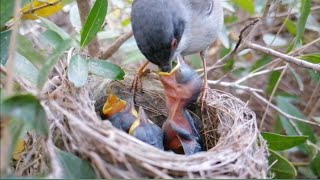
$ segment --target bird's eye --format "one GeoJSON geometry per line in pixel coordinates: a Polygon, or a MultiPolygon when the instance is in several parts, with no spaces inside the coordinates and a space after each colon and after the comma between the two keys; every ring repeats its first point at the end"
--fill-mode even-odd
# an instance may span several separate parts
{"type": "Polygon", "coordinates": [[[176,49],[178,44],[178,42],[176,38],[173,38],[171,43],[171,47],[174,49],[176,49]]]}

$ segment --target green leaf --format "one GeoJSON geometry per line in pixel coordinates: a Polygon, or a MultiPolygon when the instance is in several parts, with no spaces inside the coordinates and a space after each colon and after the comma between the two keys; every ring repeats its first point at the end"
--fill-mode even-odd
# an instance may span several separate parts
{"type": "Polygon", "coordinates": [[[100,76],[111,79],[119,80],[123,80],[124,78],[125,72],[119,66],[112,63],[108,62],[104,60],[89,60],[88,64],[89,66],[89,72],[94,74],[100,76]]]}
{"type": "Polygon", "coordinates": [[[297,40],[298,40],[302,39],[303,35],[304,35],[306,23],[309,15],[310,15],[312,3],[311,0],[303,0],[299,2],[301,2],[300,15],[300,16],[298,20],[297,27],[297,37],[296,35],[297,40]]]}
{"type": "Polygon", "coordinates": [[[127,18],[121,22],[122,27],[126,27],[126,26],[130,25],[131,21],[131,19],[129,18],[127,18]]]}
{"type": "Polygon", "coordinates": [[[81,87],[86,83],[88,76],[88,62],[79,55],[74,55],[73,57],[72,55],[68,68],[68,79],[73,83],[75,87],[81,87]]]}
{"type": "Polygon", "coordinates": [[[109,0],[96,0],[94,5],[89,14],[85,24],[81,35],[81,39],[80,46],[83,47],[87,45],[95,36],[101,28],[103,24],[107,13],[108,1],[109,0]]]}
{"type": "Polygon", "coordinates": [[[317,83],[320,83],[320,73],[312,70],[308,70],[308,73],[311,78],[317,83]]]}
{"type": "Polygon", "coordinates": [[[50,29],[46,31],[42,33],[41,32],[40,39],[44,44],[47,44],[54,48],[57,48],[59,45],[61,41],[63,41],[62,37],[56,32],[52,30],[50,30],[50,29]]]}
{"type": "MultiPolygon", "coordinates": [[[[279,108],[286,113],[291,115],[302,119],[306,119],[304,115],[302,114],[300,110],[293,105],[290,100],[289,100],[285,97],[281,96],[277,96],[276,99],[276,103],[279,108]]],[[[306,135],[311,142],[316,143],[316,138],[312,128],[310,125],[303,122],[296,121],[292,121],[292,123],[296,124],[296,125],[303,135],[306,135]]],[[[286,131],[288,135],[298,135],[296,131],[293,131],[288,128],[284,126],[284,128],[286,131]]],[[[281,119],[287,121],[288,121],[287,119],[283,118],[281,119]]]]}
{"type": "Polygon", "coordinates": [[[18,53],[25,57],[28,60],[35,66],[38,68],[42,68],[40,67],[45,63],[45,59],[46,57],[39,53],[33,46],[34,46],[32,42],[24,36],[18,34],[17,39],[17,49],[18,53]]]}
{"type": "Polygon", "coordinates": [[[58,158],[62,166],[64,177],[62,178],[69,179],[94,179],[97,177],[94,170],[89,162],[85,160],[83,160],[76,156],[68,152],[57,149],[56,149],[58,156],[58,158]]]}
{"type": "Polygon", "coordinates": [[[270,95],[275,87],[277,83],[278,79],[279,80],[281,73],[280,71],[273,71],[269,76],[269,78],[267,86],[266,93],[270,95]]]}
{"type": "Polygon", "coordinates": [[[71,38],[68,33],[67,33],[62,29],[52,22],[45,18],[41,17],[38,18],[41,19],[41,20],[47,28],[59,34],[63,40],[71,39],[71,38]]]}
{"type": "Polygon", "coordinates": [[[307,61],[312,63],[319,64],[320,62],[320,53],[315,53],[313,54],[309,54],[298,57],[300,58],[307,61]]]}
{"type": "Polygon", "coordinates": [[[18,75],[23,78],[29,81],[31,84],[36,85],[38,76],[39,76],[39,70],[29,61],[23,56],[18,53],[16,53],[15,64],[15,70],[17,74],[18,75]]]}
{"type": "Polygon", "coordinates": [[[307,140],[308,137],[306,136],[286,136],[278,134],[266,132],[261,134],[266,141],[267,139],[268,147],[269,148],[276,151],[280,151],[292,148],[303,143],[307,140]]]}
{"type": "Polygon", "coordinates": [[[300,16],[297,23],[296,27],[297,31],[295,39],[289,47],[288,46],[287,52],[291,52],[293,50],[298,46],[296,45],[302,44],[302,42],[304,34],[306,24],[309,14],[310,16],[311,8],[311,4],[312,6],[311,0],[303,0],[299,2],[301,2],[300,15],[300,16]]]}
{"type": "Polygon", "coordinates": [[[3,101],[1,109],[1,114],[6,116],[12,118],[23,121],[23,122],[38,133],[47,136],[48,134],[48,127],[46,114],[38,99],[34,96],[29,94],[24,94],[26,95],[16,95],[8,98],[3,101]]]}
{"type": "MultiPolygon", "coordinates": [[[[0,57],[1,55],[0,63],[3,65],[5,65],[7,61],[8,57],[8,53],[10,41],[11,31],[5,31],[0,33],[0,57]]],[[[4,0],[1,0],[1,5],[3,1],[4,0]]]]}
{"type": "Polygon", "coordinates": [[[271,56],[266,55],[265,54],[262,58],[257,61],[256,62],[251,68],[251,71],[253,71],[263,66],[264,65],[265,65],[271,61],[272,60],[271,56]]]}
{"type": "Polygon", "coordinates": [[[290,34],[292,34],[294,36],[298,35],[297,34],[297,28],[294,22],[289,19],[286,19],[285,21],[285,25],[290,34]]]}
{"type": "Polygon", "coordinates": [[[70,46],[71,42],[70,40],[65,40],[61,42],[57,49],[51,54],[42,68],[39,73],[38,79],[37,82],[37,86],[40,90],[42,88],[47,79],[50,72],[56,63],[59,59],[65,52],[70,46]]]}
{"type": "Polygon", "coordinates": [[[280,179],[292,179],[296,177],[297,176],[297,172],[293,165],[286,159],[274,151],[270,149],[269,150],[270,154],[269,159],[269,165],[273,165],[271,168],[272,172],[275,173],[275,177],[273,178],[280,179]]]}
{"type": "Polygon", "coordinates": [[[236,4],[244,10],[251,14],[254,14],[255,10],[255,7],[254,0],[234,0],[235,4],[236,4]]]}
{"type": "Polygon", "coordinates": [[[318,152],[315,158],[312,160],[310,165],[313,172],[319,179],[320,175],[320,152],[318,152]]]}
{"type": "Polygon", "coordinates": [[[14,2],[16,1],[11,0],[9,1],[5,0],[1,0],[0,3],[0,29],[2,29],[5,25],[5,23],[13,17],[14,7],[14,2]]]}
{"type": "Polygon", "coordinates": [[[297,82],[299,87],[299,90],[302,91],[304,90],[304,85],[301,77],[296,71],[296,70],[289,65],[290,66],[288,66],[290,71],[292,74],[294,78],[297,82]]]}

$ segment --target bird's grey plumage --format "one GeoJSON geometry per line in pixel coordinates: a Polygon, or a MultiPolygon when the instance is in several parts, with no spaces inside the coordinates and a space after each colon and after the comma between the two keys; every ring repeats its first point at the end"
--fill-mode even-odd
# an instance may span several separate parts
{"type": "Polygon", "coordinates": [[[171,60],[176,58],[180,54],[184,56],[187,55],[203,51],[217,39],[218,33],[223,24],[223,12],[219,0],[135,0],[132,7],[132,25],[133,33],[139,48],[148,60],[159,66],[163,70],[171,71],[171,60]],[[173,50],[171,44],[173,38],[178,39],[178,46],[173,50]]]}

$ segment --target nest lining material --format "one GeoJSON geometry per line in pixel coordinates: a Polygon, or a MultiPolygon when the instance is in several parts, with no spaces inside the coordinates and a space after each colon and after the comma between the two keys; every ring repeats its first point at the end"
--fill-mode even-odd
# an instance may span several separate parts
{"type": "MultiPolygon", "coordinates": [[[[122,97],[130,95],[123,90],[130,85],[133,76],[129,73],[124,81],[116,82],[111,82],[95,76],[90,77],[89,83],[83,88],[74,88],[64,75],[54,77],[47,82],[44,94],[48,95],[48,99],[42,101],[48,116],[53,139],[59,137],[63,144],[61,148],[77,154],[81,157],[89,160],[101,178],[227,178],[266,178],[268,166],[266,144],[260,135],[256,122],[256,116],[243,102],[229,94],[216,90],[209,89],[207,101],[207,113],[203,119],[204,127],[203,135],[208,151],[189,156],[180,155],[160,150],[142,142],[115,128],[107,121],[102,121],[97,112],[97,107],[101,105],[105,98],[108,89],[121,93],[122,97]]],[[[144,79],[143,92],[137,95],[137,105],[142,105],[151,120],[155,119],[155,124],[160,124],[166,118],[166,112],[162,87],[159,81],[152,74],[144,79]]]]}

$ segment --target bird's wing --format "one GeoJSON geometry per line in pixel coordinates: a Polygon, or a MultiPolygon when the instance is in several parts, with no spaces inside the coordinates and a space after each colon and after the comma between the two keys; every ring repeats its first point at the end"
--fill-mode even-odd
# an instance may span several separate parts
{"type": "Polygon", "coordinates": [[[207,15],[210,15],[212,12],[214,5],[214,0],[189,0],[191,4],[192,8],[194,11],[195,12],[199,14],[203,14],[203,13],[207,15]]]}

